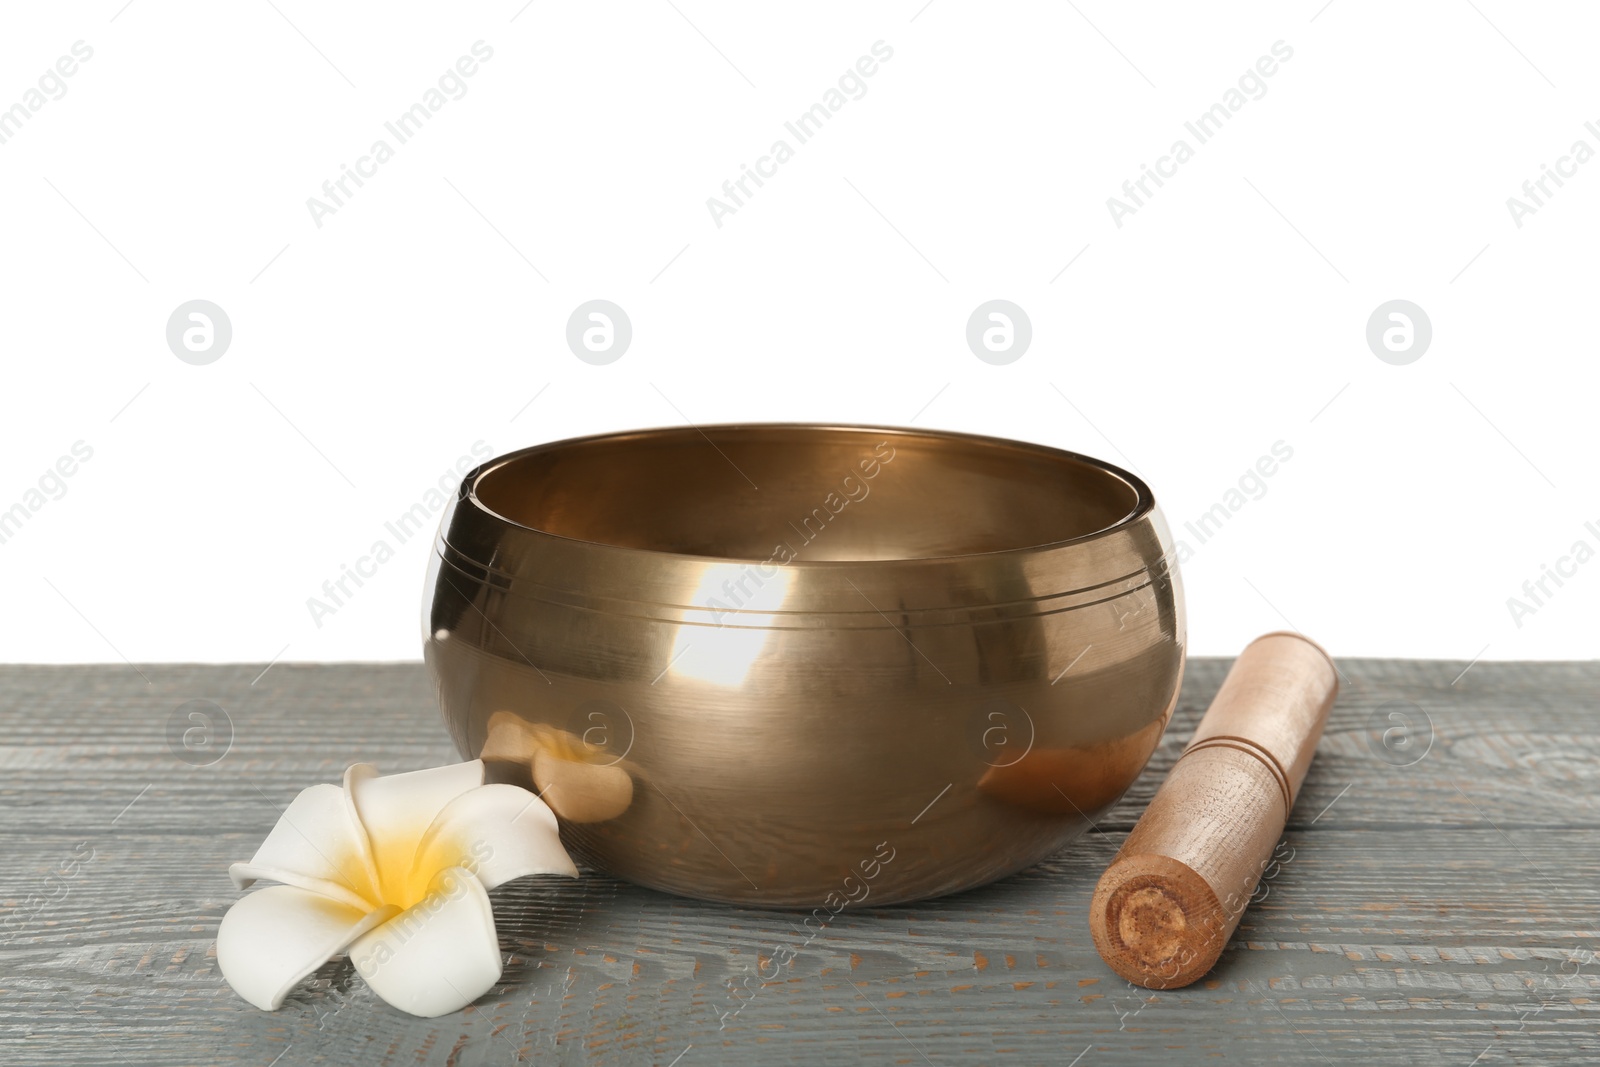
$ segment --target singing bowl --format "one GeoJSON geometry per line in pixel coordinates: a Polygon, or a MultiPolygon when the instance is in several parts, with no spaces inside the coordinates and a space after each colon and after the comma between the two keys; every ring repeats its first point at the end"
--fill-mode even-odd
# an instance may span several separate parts
{"type": "Polygon", "coordinates": [[[905,902],[975,887],[1036,863],[1079,835],[1133,783],[1157,745],[1177,699],[1185,655],[1184,605],[1169,532],[1148,487],[1134,475],[1088,456],[1003,439],[912,429],[789,423],[655,429],[565,440],[499,456],[469,473],[443,515],[425,592],[425,654],[449,730],[464,757],[485,759],[492,777],[536,789],[556,813],[564,842],[580,861],[638,884],[696,898],[836,912],[849,904],[905,902]]]}

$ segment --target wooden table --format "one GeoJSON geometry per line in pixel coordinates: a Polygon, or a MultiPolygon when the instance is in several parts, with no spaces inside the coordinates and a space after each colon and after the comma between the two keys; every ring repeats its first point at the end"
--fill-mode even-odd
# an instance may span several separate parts
{"type": "Polygon", "coordinates": [[[262,666],[0,667],[3,839],[0,879],[0,1062],[7,1064],[506,1064],[522,1061],[677,1064],[744,1063],[1354,1063],[1469,1064],[1600,1062],[1600,775],[1600,665],[1435,662],[1341,661],[1348,680],[1290,823],[1283,856],[1214,973],[1187,990],[1151,994],[1119,980],[1095,957],[1085,920],[1091,889],[1218,687],[1227,661],[1195,660],[1163,746],[1133,791],[1088,835],[1047,862],[988,888],[918,905],[847,910],[798,957],[785,978],[738,999],[761,954],[794,940],[790,914],[675,899],[587,872],[580,880],[522,880],[494,892],[503,947],[510,960],[502,983],[467,1011],[433,1021],[403,1016],[374,997],[343,958],[325,966],[275,1014],[250,1008],[227,988],[213,958],[217,922],[236,897],[225,866],[250,855],[294,792],[363,759],[392,772],[455,760],[420,665],[262,666]],[[232,720],[232,750],[209,767],[183,762],[168,745],[168,719],[190,699],[214,700],[232,720]]]}

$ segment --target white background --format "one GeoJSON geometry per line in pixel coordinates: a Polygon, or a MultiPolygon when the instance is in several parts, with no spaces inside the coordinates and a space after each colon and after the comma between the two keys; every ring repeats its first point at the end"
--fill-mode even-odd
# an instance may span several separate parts
{"type": "Polygon", "coordinates": [[[1046,442],[1133,465],[1153,486],[1178,536],[1280,440],[1294,455],[1184,566],[1193,653],[1233,655],[1254,634],[1292,624],[1342,655],[1581,659],[1595,655],[1600,559],[1585,564],[1518,626],[1506,603],[1581,540],[1600,549],[1594,451],[1597,159],[1516,227],[1505,202],[1600,122],[1599,14],[1587,5],[1480,2],[1182,5],[932,3],[759,5],[683,0],[404,5],[109,0],[6,6],[0,31],[0,109],[16,103],[80,39],[94,56],[0,148],[0,335],[6,377],[0,509],[12,507],[81,439],[94,455],[0,547],[0,658],[16,662],[415,659],[427,538],[410,541],[335,614],[315,624],[306,604],[479,441],[496,453],[564,436],[685,421],[826,420],[945,427],[1046,442]],[[1280,39],[1294,56],[1139,212],[1115,226],[1105,202],[1158,157],[1280,39]],[[894,56],[747,204],[716,227],[705,202],[758,157],[880,39],[894,56]],[[480,39],[494,57],[320,229],[305,202],[358,157],[480,39]],[[627,309],[635,339],[617,363],[592,367],[567,351],[564,324],[577,304],[598,296],[627,309]],[[981,363],[964,343],[967,316],[989,298],[1015,300],[1032,318],[1032,347],[1006,367],[981,363]],[[179,362],[164,340],[168,315],[195,297],[217,302],[232,318],[232,347],[207,367],[179,362]],[[1417,363],[1389,366],[1366,347],[1368,315],[1395,297],[1424,307],[1435,338],[1417,363]]]}

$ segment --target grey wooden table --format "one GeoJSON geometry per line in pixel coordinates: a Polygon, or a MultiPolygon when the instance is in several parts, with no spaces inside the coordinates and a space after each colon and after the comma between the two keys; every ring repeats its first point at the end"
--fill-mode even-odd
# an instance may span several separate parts
{"type": "Polygon", "coordinates": [[[1227,661],[1192,660],[1177,716],[1149,770],[1096,831],[1038,867],[981,890],[923,904],[844,911],[775,984],[745,983],[761,956],[795,940],[790,914],[678,900],[588,872],[578,881],[524,879],[494,892],[507,968],[502,983],[469,1010],[437,1020],[411,1019],[377,1000],[342,958],[325,966],[276,1013],[259,1012],[231,994],[213,955],[217,922],[235,898],[225,866],[250,855],[294,792],[363,759],[392,772],[454,760],[420,665],[294,666],[208,666],[0,667],[0,906],[0,1062],[149,1065],[631,1063],[963,1063],[1338,1062],[1453,1065],[1600,1061],[1600,720],[1600,664],[1493,664],[1342,660],[1347,682],[1265,888],[1212,975],[1190,989],[1151,994],[1117,979],[1094,955],[1085,918],[1092,887],[1214,694],[1227,661]],[[167,738],[172,711],[190,699],[214,700],[232,720],[231,750],[205,767],[176,758],[167,738]]]}

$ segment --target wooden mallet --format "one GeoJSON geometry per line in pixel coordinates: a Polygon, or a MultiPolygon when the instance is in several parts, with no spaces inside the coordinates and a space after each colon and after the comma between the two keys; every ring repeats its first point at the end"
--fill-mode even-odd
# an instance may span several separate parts
{"type": "Polygon", "coordinates": [[[1098,884],[1091,903],[1090,926],[1097,952],[1116,973],[1131,982],[1154,990],[1190,985],[1210,970],[1224,949],[1272,856],[1312,759],[1338,688],[1338,673],[1323,648],[1296,633],[1276,632],[1257,638],[1239,655],[1190,741],[1098,884]]]}

